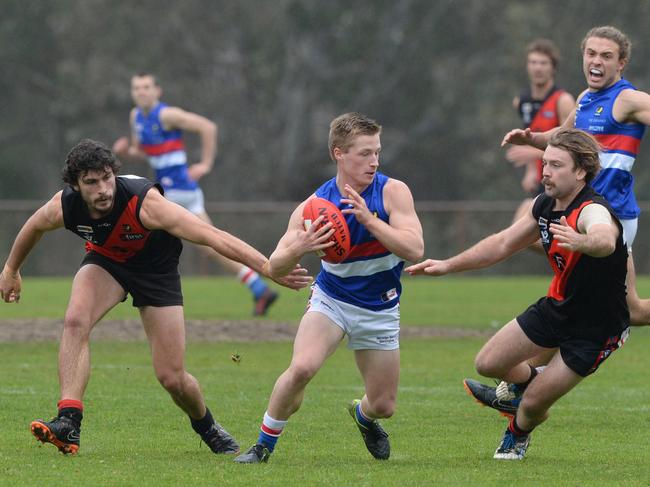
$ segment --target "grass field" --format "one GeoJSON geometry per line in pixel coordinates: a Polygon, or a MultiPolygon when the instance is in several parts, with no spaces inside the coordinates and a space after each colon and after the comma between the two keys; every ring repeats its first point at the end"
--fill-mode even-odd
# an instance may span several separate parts
{"type": "MultiPolygon", "coordinates": [[[[407,325],[437,325],[474,328],[497,327],[524,309],[526,305],[546,292],[548,279],[540,277],[500,278],[454,278],[433,279],[419,278],[405,278],[402,302],[402,324],[407,325]]],[[[249,294],[241,290],[240,284],[236,280],[228,278],[195,278],[183,278],[183,287],[186,317],[190,319],[222,319],[227,320],[250,319],[252,304],[249,294]]],[[[62,318],[67,304],[71,285],[71,278],[36,278],[24,277],[21,301],[19,305],[6,305],[0,308],[0,319],[41,317],[46,318],[62,318]]],[[[278,304],[272,307],[267,319],[277,321],[297,321],[303,313],[309,290],[293,291],[283,288],[275,287],[282,294],[278,304]]],[[[138,318],[137,311],[128,303],[116,307],[106,318],[138,318]]]]}
{"type": "MultiPolygon", "coordinates": [[[[369,456],[344,404],[361,394],[362,384],[350,352],[342,346],[309,386],[302,409],[292,418],[268,465],[243,466],[232,463],[232,458],[215,456],[203,445],[153,376],[147,343],[94,342],[92,346],[93,371],[85,400],[86,409],[79,456],[61,456],[51,444],[40,447],[27,430],[32,419],[53,416],[58,393],[55,343],[0,343],[2,358],[0,390],[0,416],[3,429],[0,438],[0,485],[258,485],[527,485],[648,485],[650,466],[647,461],[650,393],[648,382],[650,330],[635,329],[629,342],[593,376],[553,407],[549,421],[534,432],[527,458],[522,462],[497,462],[491,458],[507,423],[493,411],[478,406],[465,395],[461,382],[464,377],[476,377],[471,361],[485,340],[473,338],[407,340],[402,343],[402,372],[397,414],[383,424],[391,436],[393,454],[388,462],[377,462],[369,456]]],[[[189,343],[186,366],[201,381],[210,409],[245,448],[254,442],[271,387],[290,359],[290,343],[189,343]],[[229,359],[235,350],[243,357],[238,366],[229,359]]],[[[545,278],[458,278],[441,280],[405,279],[403,324],[489,329],[503,324],[546,290],[545,278]]],[[[247,296],[227,281],[216,279],[193,279],[184,281],[188,318],[249,319],[250,303],[247,296]]],[[[1,304],[0,320],[23,317],[60,317],[67,301],[69,279],[26,279],[20,306],[1,304]]],[[[306,293],[285,293],[269,320],[295,320],[301,315],[306,293]]],[[[128,304],[115,310],[113,317],[135,317],[128,304]]],[[[645,296],[649,281],[643,279],[638,287],[645,296]]]]}

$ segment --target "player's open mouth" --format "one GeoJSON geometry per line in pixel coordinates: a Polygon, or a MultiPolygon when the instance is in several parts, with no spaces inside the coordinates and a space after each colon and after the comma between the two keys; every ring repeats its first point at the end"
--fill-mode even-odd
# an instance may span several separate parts
{"type": "Polygon", "coordinates": [[[595,68],[591,68],[589,71],[590,76],[594,78],[600,78],[603,76],[603,72],[600,70],[595,68]]]}

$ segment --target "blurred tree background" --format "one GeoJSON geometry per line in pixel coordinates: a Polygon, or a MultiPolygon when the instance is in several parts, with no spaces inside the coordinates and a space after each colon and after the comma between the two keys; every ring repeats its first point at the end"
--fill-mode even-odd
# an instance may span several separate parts
{"type": "MultiPolygon", "coordinates": [[[[650,51],[649,0],[631,2],[480,0],[310,0],[186,0],[180,3],[162,0],[57,0],[41,1],[3,0],[0,21],[0,85],[2,116],[0,120],[0,199],[43,199],[60,187],[59,172],[68,149],[84,136],[110,143],[128,131],[129,77],[140,70],[156,73],[164,89],[164,101],[210,117],[220,125],[219,152],[214,171],[202,182],[208,201],[282,201],[302,199],[334,171],[327,154],[328,123],[337,114],[354,110],[366,113],[384,124],[382,170],[409,183],[417,200],[513,200],[521,197],[520,176],[504,159],[499,143],[505,131],[520,124],[510,100],[525,85],[524,46],[534,37],[546,36],[559,43],[563,56],[558,77],[560,84],[576,95],[585,87],[579,45],[584,34],[593,25],[612,24],[626,31],[634,43],[632,61],[625,76],[642,89],[650,90],[650,75],[645,62],[650,51]]],[[[644,149],[635,169],[638,195],[650,199],[649,149],[644,149]]],[[[123,172],[149,173],[145,166],[127,165],[123,172]]],[[[190,139],[191,153],[198,158],[198,141],[190,139]]]]}
{"type": "MultiPolygon", "coordinates": [[[[506,162],[500,143],[505,132],[521,123],[510,102],[527,84],[524,46],[535,37],[547,37],[557,42],[563,55],[557,79],[559,84],[577,96],[585,87],[580,48],[582,37],[592,26],[611,24],[625,31],[633,41],[632,60],[624,75],[643,90],[650,91],[650,74],[646,62],[650,48],[650,0],[627,2],[596,2],[592,0],[272,0],[138,0],[2,0],[0,22],[0,200],[34,200],[43,201],[61,187],[60,172],[67,150],[82,138],[89,137],[109,143],[128,132],[131,75],[144,70],[156,74],[164,90],[163,101],[205,115],[219,124],[219,151],[214,170],[201,181],[210,208],[229,202],[281,202],[302,200],[335,171],[326,147],[330,120],[344,111],[361,111],[383,124],[382,170],[410,185],[423,221],[428,255],[443,257],[510,223],[514,202],[523,198],[519,172],[506,162]],[[432,209],[436,202],[474,200],[471,211],[432,209]]],[[[270,253],[285,227],[290,204],[271,214],[272,204],[264,214],[225,212],[213,215],[217,224],[270,253]]],[[[58,232],[29,260],[27,272],[58,274],[71,273],[81,256],[82,244],[69,232],[58,232]]],[[[0,212],[0,252],[5,255],[18,230],[33,207],[0,212]]],[[[650,142],[645,141],[634,171],[638,198],[650,201],[650,142]]],[[[650,248],[648,212],[643,214],[635,249],[638,272],[650,272],[650,248]]],[[[547,272],[543,260],[523,256],[493,272],[547,272]]],[[[126,164],[121,172],[151,175],[146,165],[126,164]]],[[[198,161],[198,139],[188,138],[190,156],[198,161]]],[[[185,267],[203,273],[205,266],[185,267]]],[[[189,250],[185,259],[197,259],[189,250]]]]}

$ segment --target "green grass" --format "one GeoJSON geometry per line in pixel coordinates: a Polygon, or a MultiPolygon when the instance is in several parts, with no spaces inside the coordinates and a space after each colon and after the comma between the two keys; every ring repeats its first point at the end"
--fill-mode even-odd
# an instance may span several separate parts
{"type": "MultiPolygon", "coordinates": [[[[426,326],[437,325],[481,329],[498,328],[521,312],[531,303],[546,293],[550,278],[545,276],[515,277],[475,277],[454,276],[441,278],[403,278],[404,292],[402,298],[402,324],[406,326],[426,326]]],[[[185,314],[188,319],[211,319],[238,320],[251,318],[252,302],[250,295],[235,279],[226,277],[189,277],[183,279],[183,290],[185,302],[185,314]]],[[[71,278],[44,278],[24,277],[21,304],[0,306],[0,318],[29,318],[33,317],[62,318],[68,301],[71,278]]],[[[277,286],[273,286],[281,295],[280,300],[271,309],[267,319],[277,321],[298,321],[303,314],[309,290],[293,291],[277,286]]],[[[130,305],[130,299],[115,308],[106,318],[138,318],[137,311],[130,305]]],[[[637,286],[641,297],[650,296],[650,277],[639,276],[637,286]]]]}
{"type": "MultiPolygon", "coordinates": [[[[635,329],[627,345],[553,408],[550,419],[534,433],[527,458],[522,462],[497,462],[491,458],[507,422],[493,411],[478,406],[465,395],[461,382],[464,377],[476,377],[472,364],[483,338],[409,340],[402,342],[402,370],[397,413],[383,424],[391,435],[393,454],[387,463],[372,460],[344,407],[347,401],[362,394],[362,384],[351,354],[344,346],[331,358],[310,385],[301,410],[293,416],[268,465],[234,465],[232,458],[213,455],[190,429],[188,421],[154,379],[147,343],[93,342],[92,351],[93,370],[85,399],[85,413],[80,454],[74,457],[61,456],[52,445],[39,446],[27,428],[33,418],[54,416],[58,396],[56,343],[0,343],[2,360],[0,390],[0,477],[2,485],[159,485],[356,485],[360,486],[411,485],[647,485],[650,469],[647,461],[650,391],[648,384],[650,329],[635,329]]],[[[226,428],[238,438],[245,449],[253,443],[274,381],[288,364],[292,348],[290,343],[189,343],[186,368],[200,380],[209,406],[226,428]],[[229,359],[235,350],[243,356],[239,366],[229,359]]],[[[505,322],[545,291],[546,279],[453,278],[444,280],[406,279],[407,301],[403,302],[404,322],[414,325],[436,324],[488,328],[492,319],[505,322]]],[[[184,282],[189,316],[223,317],[225,312],[248,319],[250,302],[244,294],[239,311],[229,304],[240,291],[226,282],[198,279],[184,282]]],[[[31,316],[61,316],[67,297],[68,280],[25,279],[24,301],[18,306],[0,304],[2,319],[20,308],[31,309],[31,316]]],[[[287,293],[272,314],[273,320],[298,319],[307,293],[287,293]]]]}
{"type": "MultiPolygon", "coordinates": [[[[550,420],[534,433],[528,456],[523,463],[498,463],[491,458],[507,422],[493,411],[478,406],[465,395],[460,382],[464,376],[474,376],[471,360],[483,341],[475,339],[420,340],[403,342],[401,385],[396,416],[383,424],[391,434],[393,454],[389,462],[374,461],[367,452],[343,405],[361,394],[362,386],[350,352],[341,347],[310,385],[302,408],[292,419],[268,465],[244,466],[233,464],[230,458],[214,456],[205,446],[201,447],[188,422],[153,379],[146,343],[93,343],[93,375],[87,392],[80,454],[75,457],[62,457],[51,444],[40,447],[28,432],[29,421],[40,415],[52,415],[57,397],[55,344],[1,344],[3,371],[0,414],[3,426],[0,473],[4,485],[61,485],[116,485],[278,485],[513,485],[645,485],[650,474],[647,458],[648,405],[650,398],[646,377],[650,334],[642,330],[598,372],[555,406],[550,420]]],[[[253,444],[273,381],[288,363],[290,344],[194,344],[189,345],[187,367],[202,383],[208,402],[220,420],[246,447],[253,444]],[[241,364],[233,364],[228,358],[235,345],[243,357],[241,364]]]]}

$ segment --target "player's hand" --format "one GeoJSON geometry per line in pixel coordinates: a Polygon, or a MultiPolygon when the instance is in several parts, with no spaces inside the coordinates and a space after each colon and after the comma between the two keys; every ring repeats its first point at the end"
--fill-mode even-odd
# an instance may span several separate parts
{"type": "Polygon", "coordinates": [[[531,164],[542,158],[543,151],[534,147],[529,146],[513,145],[506,150],[505,156],[508,161],[512,163],[514,167],[522,167],[528,164],[531,164]]]}
{"type": "Polygon", "coordinates": [[[11,272],[5,268],[0,274],[0,298],[6,302],[11,304],[12,302],[19,303],[21,292],[21,277],[19,272],[11,272]]]}
{"type": "Polygon", "coordinates": [[[558,242],[558,246],[572,251],[579,251],[581,248],[587,237],[584,235],[576,231],[571,227],[568,224],[565,216],[561,216],[559,224],[555,223],[551,223],[549,227],[555,241],[558,242]]]}
{"type": "Polygon", "coordinates": [[[125,136],[121,136],[113,143],[112,151],[116,156],[121,157],[128,155],[130,144],[129,138],[125,136]]]}
{"type": "Polygon", "coordinates": [[[422,275],[441,276],[446,274],[450,271],[447,262],[447,261],[436,260],[428,259],[424,261],[417,264],[412,265],[404,269],[407,273],[413,276],[418,275],[422,275]]]}
{"type": "Polygon", "coordinates": [[[289,289],[298,290],[308,286],[313,282],[313,277],[309,275],[307,270],[298,263],[293,270],[288,274],[282,277],[276,278],[269,276],[273,281],[289,289]]]}
{"type": "Polygon", "coordinates": [[[333,225],[330,221],[324,225],[320,226],[326,216],[321,215],[315,220],[310,223],[303,219],[303,224],[305,231],[297,230],[293,244],[293,251],[298,255],[305,255],[306,253],[321,250],[333,246],[336,242],[330,239],[335,232],[333,225]]]}
{"type": "Polygon", "coordinates": [[[349,207],[341,210],[342,214],[353,214],[359,223],[365,226],[368,222],[374,218],[373,214],[369,210],[364,199],[350,186],[346,183],[344,190],[347,194],[347,198],[341,198],[340,202],[349,205],[349,207]]]}
{"type": "Polygon", "coordinates": [[[506,144],[523,145],[532,145],[532,134],[531,129],[528,128],[524,129],[516,129],[512,130],[505,135],[502,141],[501,146],[505,146],[506,144]]]}
{"type": "Polygon", "coordinates": [[[208,165],[201,163],[197,163],[189,166],[188,169],[188,177],[194,181],[199,181],[201,178],[209,173],[211,169],[208,165]]]}

